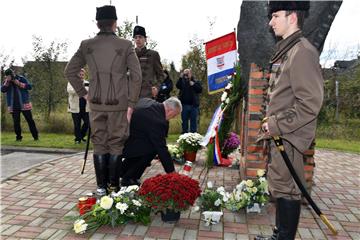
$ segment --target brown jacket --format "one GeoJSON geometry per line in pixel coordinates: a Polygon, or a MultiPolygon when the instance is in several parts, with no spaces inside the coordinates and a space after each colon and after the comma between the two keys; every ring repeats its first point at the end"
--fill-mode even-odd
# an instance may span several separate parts
{"type": "Polygon", "coordinates": [[[154,86],[158,87],[162,83],[164,79],[164,74],[162,66],[160,59],[159,53],[156,51],[144,47],[140,49],[136,48],[136,53],[140,62],[142,73],[142,84],[141,88],[140,97],[141,98],[145,97],[152,98],[152,93],[151,88],[154,86]]]}
{"type": "Polygon", "coordinates": [[[316,119],[322,105],[323,97],[323,81],[319,61],[319,56],[318,52],[306,38],[300,36],[300,41],[295,44],[278,62],[273,64],[269,90],[269,104],[267,112],[270,136],[281,136],[287,140],[301,152],[303,152],[308,149],[315,136],[316,124],[316,119]]]}
{"type": "Polygon", "coordinates": [[[88,99],[91,111],[125,111],[129,107],[134,107],[138,100],[142,79],[140,65],[131,42],[120,38],[113,33],[101,32],[93,38],[82,41],[80,47],[71,59],[65,69],[65,75],[80,98],[88,93],[88,99]],[[85,88],[82,83],[78,74],[81,68],[87,64],[90,71],[90,80],[89,93],[85,88]],[[126,75],[129,70],[130,76],[126,75]]]}

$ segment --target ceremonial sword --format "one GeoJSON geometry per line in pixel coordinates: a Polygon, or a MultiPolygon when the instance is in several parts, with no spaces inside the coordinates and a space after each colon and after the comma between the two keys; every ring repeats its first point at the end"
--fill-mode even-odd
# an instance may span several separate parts
{"type": "Polygon", "coordinates": [[[90,140],[91,130],[90,126],[89,125],[87,140],[85,152],[84,157],[83,166],[82,164],[81,174],[85,173],[84,172],[85,167],[87,159],[87,157],[89,149],[90,140]]]}
{"type": "Polygon", "coordinates": [[[284,161],[292,176],[303,195],[316,213],[330,230],[335,235],[337,235],[337,231],[334,227],[329,221],[316,204],[311,197],[301,182],[301,181],[296,173],[294,168],[284,148],[282,139],[278,136],[272,137],[274,140],[276,145],[282,156],[284,161]]]}

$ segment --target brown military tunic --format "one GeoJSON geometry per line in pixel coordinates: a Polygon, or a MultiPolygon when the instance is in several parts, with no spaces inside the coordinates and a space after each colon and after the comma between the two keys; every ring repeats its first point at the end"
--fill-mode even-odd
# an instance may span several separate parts
{"type": "Polygon", "coordinates": [[[127,107],[134,107],[138,100],[141,86],[141,71],[139,62],[131,42],[120,38],[111,32],[101,32],[93,38],[82,41],[79,48],[66,67],[65,71],[65,75],[80,98],[88,93],[88,98],[90,109],[90,123],[92,130],[91,138],[94,146],[94,154],[104,154],[109,153],[115,155],[121,155],[124,143],[128,136],[129,130],[129,124],[126,117],[127,107]],[[80,69],[87,64],[90,71],[90,77],[89,93],[84,87],[78,75],[80,69]],[[126,75],[129,70],[130,76],[126,75]]]}
{"type": "MultiPolygon", "coordinates": [[[[272,67],[268,93],[269,101],[267,112],[269,131],[271,136],[281,136],[284,140],[284,146],[295,169],[303,183],[305,184],[302,153],[307,150],[315,137],[316,123],[316,119],[322,105],[323,95],[323,81],[319,61],[319,56],[318,52],[307,39],[303,38],[300,30],[277,44],[278,50],[274,55],[272,61],[272,67]]],[[[270,191],[275,198],[282,197],[292,199],[300,199],[301,194],[290,174],[280,154],[273,143],[271,143],[270,158],[268,177],[270,191]]]]}
{"type": "Polygon", "coordinates": [[[154,86],[158,87],[163,81],[164,77],[164,73],[160,59],[159,53],[156,51],[144,47],[140,49],[136,47],[136,53],[138,58],[140,62],[142,73],[142,83],[141,87],[140,98],[149,97],[147,98],[152,98],[152,93],[151,88],[154,86]]]}

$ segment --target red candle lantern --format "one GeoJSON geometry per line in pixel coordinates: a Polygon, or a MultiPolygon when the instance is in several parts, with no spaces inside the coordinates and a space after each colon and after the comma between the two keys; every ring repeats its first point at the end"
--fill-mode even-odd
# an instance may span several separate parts
{"type": "Polygon", "coordinates": [[[86,213],[88,206],[87,208],[88,204],[87,205],[88,198],[86,197],[80,197],[78,203],[78,207],[80,215],[82,215],[86,213]]]}

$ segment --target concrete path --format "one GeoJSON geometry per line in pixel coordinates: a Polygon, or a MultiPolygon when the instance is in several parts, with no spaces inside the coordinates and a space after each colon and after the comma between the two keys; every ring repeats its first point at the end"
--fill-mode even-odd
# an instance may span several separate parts
{"type": "Polygon", "coordinates": [[[1,150],[0,163],[1,170],[0,181],[2,181],[21,172],[26,171],[35,166],[41,163],[48,161],[52,161],[58,159],[67,155],[76,153],[78,151],[63,149],[51,150],[44,148],[13,147],[7,146],[1,146],[1,150]]]}
{"type": "MultiPolygon", "coordinates": [[[[200,219],[200,213],[188,211],[182,212],[180,221],[175,224],[166,224],[161,221],[160,216],[154,215],[150,226],[144,226],[140,224],[129,224],[115,228],[105,226],[101,228],[92,236],[88,234],[80,235],[74,234],[72,230],[73,223],[63,220],[64,215],[75,213],[74,207],[77,202],[78,198],[94,190],[95,184],[94,171],[92,161],[88,161],[84,175],[80,175],[80,169],[82,162],[82,155],[63,157],[59,160],[47,162],[15,176],[1,183],[1,239],[251,239],[258,234],[271,234],[274,223],[274,206],[270,203],[261,214],[247,214],[243,211],[233,213],[226,210],[220,224],[206,227],[200,219]]],[[[323,212],[339,231],[339,235],[335,238],[312,210],[306,206],[302,207],[301,217],[296,239],[360,239],[359,181],[360,155],[332,151],[318,150],[316,154],[315,183],[312,194],[315,201],[323,212]]],[[[227,168],[215,167],[208,173],[208,179],[214,182],[216,187],[224,185],[227,190],[232,190],[240,180],[238,170],[227,168]]],[[[193,178],[204,180],[205,175],[202,171],[206,152],[200,152],[194,168],[193,178]]],[[[146,172],[143,178],[147,178],[163,172],[161,165],[158,161],[153,161],[153,165],[146,172]]],[[[181,166],[177,166],[178,171],[181,166]]]]}

